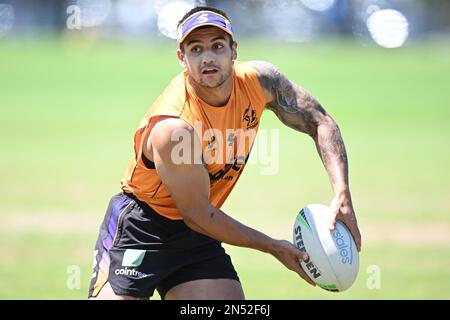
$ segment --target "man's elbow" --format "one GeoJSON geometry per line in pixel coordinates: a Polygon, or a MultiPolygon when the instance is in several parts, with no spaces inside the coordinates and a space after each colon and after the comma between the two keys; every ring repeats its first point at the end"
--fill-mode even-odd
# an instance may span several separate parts
{"type": "Polygon", "coordinates": [[[179,210],[182,217],[187,226],[196,231],[199,231],[201,222],[201,219],[203,219],[208,210],[207,205],[203,204],[201,205],[196,205],[194,206],[190,205],[186,207],[179,207],[179,210]]]}
{"type": "Polygon", "coordinates": [[[208,233],[202,226],[201,220],[202,218],[198,215],[192,213],[190,214],[182,214],[183,220],[184,222],[188,227],[189,228],[194,231],[200,233],[207,235],[209,235],[208,233]]]}
{"type": "Polygon", "coordinates": [[[183,220],[186,225],[191,229],[197,232],[201,232],[201,228],[199,226],[195,221],[194,219],[183,217],[183,220]]]}
{"type": "Polygon", "coordinates": [[[329,132],[334,132],[339,131],[339,128],[337,124],[331,116],[327,115],[325,115],[312,125],[311,124],[310,129],[308,133],[312,138],[313,140],[317,141],[317,140],[321,135],[331,133],[329,132]]]}
{"type": "Polygon", "coordinates": [[[188,224],[195,224],[198,218],[194,209],[180,209],[180,214],[187,225],[188,224]]]}
{"type": "Polygon", "coordinates": [[[322,126],[322,128],[326,128],[330,130],[339,130],[338,124],[335,121],[330,115],[325,115],[318,121],[317,130],[318,131],[322,126]]]}

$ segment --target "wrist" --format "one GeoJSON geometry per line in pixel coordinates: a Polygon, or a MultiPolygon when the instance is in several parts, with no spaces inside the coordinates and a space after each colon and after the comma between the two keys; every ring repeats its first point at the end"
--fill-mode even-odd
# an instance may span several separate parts
{"type": "Polygon", "coordinates": [[[351,195],[349,190],[347,189],[348,190],[343,190],[336,193],[333,202],[337,209],[338,208],[342,208],[344,207],[353,208],[351,195]]]}
{"type": "Polygon", "coordinates": [[[334,193],[335,193],[335,197],[338,198],[342,199],[345,198],[351,198],[350,188],[349,190],[348,186],[343,186],[338,188],[337,188],[334,193]]]}
{"type": "Polygon", "coordinates": [[[268,237],[268,239],[266,243],[265,247],[263,251],[272,255],[274,255],[277,251],[278,246],[277,245],[278,241],[272,238],[268,237]]]}

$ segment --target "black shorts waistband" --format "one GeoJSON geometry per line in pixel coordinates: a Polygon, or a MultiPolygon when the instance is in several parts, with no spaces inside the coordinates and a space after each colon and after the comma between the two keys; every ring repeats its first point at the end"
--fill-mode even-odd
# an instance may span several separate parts
{"type": "Polygon", "coordinates": [[[122,193],[126,196],[130,198],[139,205],[146,215],[147,217],[155,220],[163,224],[169,224],[173,226],[179,225],[181,228],[181,226],[186,227],[186,226],[185,222],[181,219],[177,220],[173,220],[165,217],[161,215],[158,213],[153,209],[145,202],[140,200],[133,194],[122,191],[122,193]]]}

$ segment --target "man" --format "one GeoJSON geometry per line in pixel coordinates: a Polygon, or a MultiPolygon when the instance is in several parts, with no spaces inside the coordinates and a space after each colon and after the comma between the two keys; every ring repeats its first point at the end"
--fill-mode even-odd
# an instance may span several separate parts
{"type": "Polygon", "coordinates": [[[274,66],[265,62],[237,62],[237,44],[234,40],[230,19],[222,12],[212,7],[197,7],[186,14],[179,24],[177,57],[186,70],[175,78],[156,101],[147,113],[135,135],[135,154],[122,181],[122,192],[112,197],[96,245],[94,269],[89,296],[98,299],[123,299],[150,298],[156,288],[162,299],[244,299],[244,293],[230,258],[221,246],[222,242],[270,253],[289,269],[297,273],[307,282],[314,285],[298,263],[300,259],[307,261],[308,257],[288,241],[274,239],[241,223],[219,209],[239,178],[249,154],[264,107],[272,110],[284,124],[313,138],[330,178],[335,195],[331,205],[335,217],[329,227],[334,228],[336,218],[344,221],[350,229],[360,250],[361,242],[348,185],[347,158],[344,145],[337,125],[316,100],[301,88],[291,82],[274,66]]]}

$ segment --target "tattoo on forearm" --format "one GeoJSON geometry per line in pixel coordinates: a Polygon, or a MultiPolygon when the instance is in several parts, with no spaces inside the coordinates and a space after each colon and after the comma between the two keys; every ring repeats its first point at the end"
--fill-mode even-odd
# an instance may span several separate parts
{"type": "Polygon", "coordinates": [[[331,182],[334,188],[340,181],[348,185],[348,159],[344,143],[338,126],[335,124],[327,128],[330,132],[324,135],[320,135],[316,143],[322,161],[329,175],[331,182]],[[337,165],[337,170],[333,167],[337,165]]]}
{"type": "Polygon", "coordinates": [[[342,155],[343,159],[343,160],[347,161],[347,159],[345,147],[343,142],[341,136],[339,129],[336,125],[331,131],[327,138],[322,141],[319,141],[319,145],[321,152],[322,156],[337,155],[342,155]]]}

